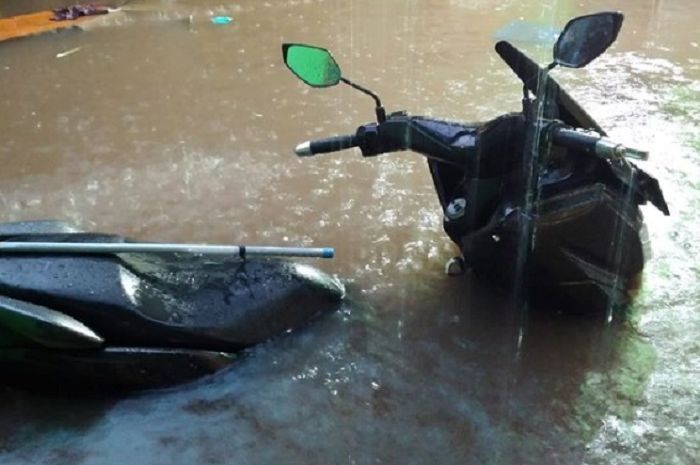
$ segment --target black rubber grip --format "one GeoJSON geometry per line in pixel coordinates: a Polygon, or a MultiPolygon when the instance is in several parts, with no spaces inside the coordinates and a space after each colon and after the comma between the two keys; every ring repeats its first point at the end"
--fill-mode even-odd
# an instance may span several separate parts
{"type": "Polygon", "coordinates": [[[554,131],[553,140],[555,144],[568,148],[591,154],[596,154],[596,144],[601,138],[599,135],[586,133],[565,128],[559,128],[554,131]]]}
{"type": "Polygon", "coordinates": [[[357,146],[357,139],[355,135],[344,135],[342,136],[338,136],[316,140],[310,142],[310,150],[312,154],[328,153],[342,150],[357,146]]]}

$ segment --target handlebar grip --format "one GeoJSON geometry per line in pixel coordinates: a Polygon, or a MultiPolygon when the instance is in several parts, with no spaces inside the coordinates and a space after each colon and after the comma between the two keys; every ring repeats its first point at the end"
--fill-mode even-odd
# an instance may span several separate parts
{"type": "Polygon", "coordinates": [[[600,135],[588,133],[566,128],[557,128],[553,134],[553,141],[558,145],[568,148],[582,151],[589,154],[595,154],[595,147],[597,142],[601,139],[600,135]]]}
{"type": "Polygon", "coordinates": [[[301,157],[308,156],[312,156],[317,154],[334,152],[357,146],[358,144],[357,137],[354,135],[344,135],[304,142],[298,145],[295,149],[296,154],[301,157]]]}
{"type": "Polygon", "coordinates": [[[577,150],[603,158],[609,159],[627,157],[642,160],[648,160],[649,152],[627,147],[612,140],[595,133],[577,131],[572,129],[564,128],[559,128],[554,131],[553,139],[556,144],[577,150]]]}

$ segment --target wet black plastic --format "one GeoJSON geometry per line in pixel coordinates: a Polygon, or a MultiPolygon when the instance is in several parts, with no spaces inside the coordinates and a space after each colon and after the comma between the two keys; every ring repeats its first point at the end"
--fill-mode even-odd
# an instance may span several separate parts
{"type": "Polygon", "coordinates": [[[553,51],[555,63],[565,67],[580,68],[585,66],[605,51],[616,39],[622,25],[624,17],[621,12],[601,12],[593,14],[577,17],[570,20],[560,34],[553,51]]]}
{"type": "MultiPolygon", "coordinates": [[[[178,350],[233,353],[305,324],[316,316],[336,307],[343,294],[343,288],[336,280],[307,265],[284,260],[242,260],[236,257],[208,257],[189,254],[145,255],[141,254],[101,255],[0,254],[0,295],[31,305],[38,305],[77,320],[103,338],[105,349],[136,348],[140,350],[169,351],[168,359],[177,358],[178,350]]],[[[20,225],[0,225],[0,240],[24,241],[121,242],[127,240],[121,236],[91,233],[61,232],[68,228],[47,224],[37,226],[30,223],[24,228],[20,225]]],[[[99,370],[103,379],[111,372],[116,376],[137,368],[142,361],[137,352],[126,356],[102,358],[92,349],[84,354],[92,365],[104,360],[106,365],[99,370]]],[[[36,358],[40,352],[11,352],[16,349],[28,349],[27,338],[8,327],[1,327],[4,341],[16,341],[0,347],[0,372],[8,362],[16,368],[20,356],[24,353],[36,358]]],[[[79,363],[81,351],[73,351],[65,358],[79,363]]],[[[182,364],[170,363],[172,370],[179,371],[188,365],[184,359],[182,364]]],[[[28,373],[40,380],[43,372],[37,369],[28,373]]],[[[180,374],[170,373],[156,378],[178,378],[180,374]]],[[[63,356],[57,348],[51,356],[59,360],[63,356]]],[[[42,350],[52,348],[45,343],[42,350]]],[[[189,351],[185,358],[189,359],[193,356],[189,351]]],[[[40,366],[34,359],[33,366],[40,366]]]]}
{"type": "Polygon", "coordinates": [[[429,158],[461,168],[476,152],[476,127],[454,122],[414,116],[409,116],[401,113],[390,115],[384,123],[378,124],[372,123],[359,127],[356,135],[358,144],[365,157],[403,150],[410,150],[423,154],[429,158]]]}

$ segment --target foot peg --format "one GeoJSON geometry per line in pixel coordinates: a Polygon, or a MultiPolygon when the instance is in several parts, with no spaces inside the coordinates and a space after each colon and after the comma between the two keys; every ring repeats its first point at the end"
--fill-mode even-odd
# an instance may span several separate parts
{"type": "Polygon", "coordinates": [[[463,257],[459,256],[456,256],[447,261],[445,265],[445,273],[450,276],[457,276],[465,274],[467,267],[463,257]]]}

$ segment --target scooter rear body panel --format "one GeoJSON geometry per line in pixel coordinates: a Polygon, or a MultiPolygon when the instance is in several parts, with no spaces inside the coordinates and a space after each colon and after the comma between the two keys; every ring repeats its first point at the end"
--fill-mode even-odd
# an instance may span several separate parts
{"type": "MultiPolygon", "coordinates": [[[[49,340],[42,343],[39,338],[28,338],[0,320],[4,343],[0,345],[0,369],[14,367],[12,372],[40,379],[56,363],[65,366],[66,377],[95,374],[97,380],[109,381],[111,372],[115,384],[126,385],[128,371],[154,372],[152,360],[168,359],[169,369],[159,370],[153,381],[186,378],[203,370],[187,368],[193,363],[200,367],[217,367],[234,359],[234,354],[246,348],[303,325],[315,317],[336,307],[344,292],[341,284],[335,279],[307,265],[284,260],[266,259],[243,260],[238,257],[213,257],[191,254],[137,254],[93,255],[0,253],[0,296],[26,306],[25,316],[38,306],[81,323],[103,339],[102,347],[83,350],[59,349],[49,340]],[[23,359],[36,370],[18,370],[23,359]],[[80,368],[81,360],[94,369],[80,368]]],[[[121,242],[127,240],[120,236],[66,231],[71,229],[60,224],[42,222],[0,226],[0,240],[22,241],[121,242]]],[[[134,384],[140,387],[146,384],[144,377],[134,375],[134,384]]],[[[33,323],[48,325],[44,319],[33,323]]]]}

